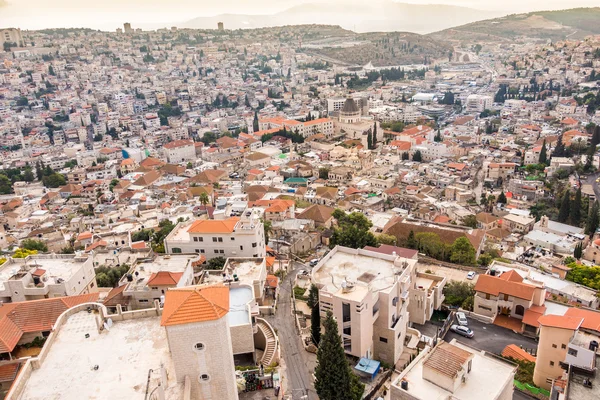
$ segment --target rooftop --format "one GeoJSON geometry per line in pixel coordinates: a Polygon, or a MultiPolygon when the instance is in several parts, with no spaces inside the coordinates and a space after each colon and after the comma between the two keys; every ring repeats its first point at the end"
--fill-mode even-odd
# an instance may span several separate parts
{"type": "Polygon", "coordinates": [[[322,259],[313,270],[313,279],[318,283],[324,285],[323,289],[331,293],[335,293],[341,288],[344,281],[353,283],[358,286],[368,287],[372,291],[384,290],[392,286],[396,281],[398,275],[396,273],[403,270],[402,263],[406,261],[407,265],[416,264],[418,260],[402,258],[393,255],[389,255],[366,250],[358,250],[337,246],[322,259]]]}
{"type": "MultiPolygon", "coordinates": [[[[69,317],[61,329],[40,369],[34,370],[27,382],[20,400],[59,399],[64,400],[101,399],[132,400],[145,398],[149,370],[158,371],[162,364],[166,369],[169,377],[166,392],[166,398],[181,398],[181,387],[176,382],[165,331],[161,326],[158,318],[133,319],[115,323],[108,332],[98,333],[95,320],[96,314],[83,311],[69,317]]],[[[157,385],[157,374],[151,374],[151,389],[157,385]]]]}
{"type": "MultiPolygon", "coordinates": [[[[87,261],[87,257],[78,257],[74,255],[33,255],[23,259],[17,259],[11,258],[0,267],[0,290],[4,290],[5,288],[3,283],[16,275],[17,280],[21,271],[28,270],[32,272],[39,268],[46,271],[46,275],[50,278],[49,283],[54,284],[57,279],[69,280],[87,261]]],[[[92,266],[90,262],[90,270],[92,266]]]]}
{"type": "MultiPolygon", "coordinates": [[[[129,282],[126,291],[145,290],[151,277],[156,278],[156,274],[160,272],[169,272],[177,274],[181,274],[187,271],[189,274],[193,274],[193,269],[188,267],[194,261],[199,259],[199,255],[178,255],[174,254],[166,256],[158,256],[153,259],[143,259],[138,261],[134,266],[132,272],[133,281],[129,282]]],[[[180,275],[179,282],[184,283],[188,281],[187,276],[180,275]]],[[[126,280],[126,276],[121,279],[126,280]]]]}
{"type": "MultiPolygon", "coordinates": [[[[575,371],[570,378],[570,383],[568,387],[568,399],[596,399],[600,398],[600,374],[597,370],[594,376],[579,374],[575,371]],[[591,387],[587,387],[582,384],[584,379],[588,378],[591,382],[591,387]]],[[[600,356],[596,354],[595,365],[600,365],[600,356]]]]}
{"type": "Polygon", "coordinates": [[[403,379],[409,382],[408,393],[415,398],[425,400],[454,398],[464,400],[479,400],[496,398],[507,384],[511,385],[516,367],[497,358],[453,340],[445,345],[454,347],[461,354],[473,354],[472,367],[466,383],[459,385],[454,394],[423,378],[423,367],[431,358],[427,359],[425,353],[406,368],[394,383],[400,391],[400,383],[403,379]]]}

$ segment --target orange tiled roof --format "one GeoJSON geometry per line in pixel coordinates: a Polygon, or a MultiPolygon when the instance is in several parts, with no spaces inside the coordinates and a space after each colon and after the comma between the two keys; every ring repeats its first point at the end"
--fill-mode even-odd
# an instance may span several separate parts
{"type": "Polygon", "coordinates": [[[192,223],[188,230],[189,233],[232,233],[237,223],[241,219],[238,217],[232,217],[225,220],[199,220],[192,223]]]}
{"type": "Polygon", "coordinates": [[[177,285],[177,284],[183,275],[183,272],[178,272],[160,271],[156,273],[153,273],[150,277],[147,283],[148,286],[160,286],[177,285]]]}
{"type": "Polygon", "coordinates": [[[526,310],[523,316],[522,323],[532,326],[536,327],[536,328],[540,326],[538,319],[545,314],[546,308],[545,306],[536,306],[534,305],[526,310]]]}
{"type": "Polygon", "coordinates": [[[488,275],[480,275],[474,289],[478,292],[481,292],[495,296],[498,296],[500,293],[523,299],[530,300],[532,299],[536,288],[535,286],[519,282],[506,280],[499,277],[488,275]]]}
{"type": "Polygon", "coordinates": [[[278,286],[278,278],[274,275],[267,275],[266,282],[266,284],[268,287],[275,288],[278,286]]]}
{"type": "Polygon", "coordinates": [[[88,302],[95,302],[98,298],[98,292],[76,296],[53,298],[27,301],[25,302],[7,303],[0,307],[0,353],[12,352],[24,333],[50,331],[59,316],[68,309],[76,305],[88,302]]]}
{"type": "Polygon", "coordinates": [[[504,348],[501,354],[504,357],[509,357],[518,360],[533,362],[536,362],[536,357],[528,353],[516,345],[514,344],[510,344],[504,348]]]}
{"type": "Polygon", "coordinates": [[[577,330],[581,325],[584,319],[580,317],[553,315],[548,314],[540,317],[537,321],[541,324],[539,325],[558,328],[564,329],[577,330]]]}
{"type": "Polygon", "coordinates": [[[182,290],[170,290],[166,292],[166,296],[165,303],[161,320],[161,326],[168,326],[185,324],[218,320],[227,314],[229,309],[229,288],[224,286],[213,286],[209,287],[182,290]]]}
{"type": "Polygon", "coordinates": [[[583,328],[592,330],[600,332],[600,313],[594,311],[571,307],[566,311],[565,315],[570,317],[585,318],[581,326],[583,328]]]}

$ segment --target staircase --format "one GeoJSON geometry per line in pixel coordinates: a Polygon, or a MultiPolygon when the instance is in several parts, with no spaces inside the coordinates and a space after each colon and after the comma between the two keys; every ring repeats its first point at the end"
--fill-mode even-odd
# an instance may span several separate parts
{"type": "Polygon", "coordinates": [[[259,363],[266,367],[270,365],[274,362],[278,361],[277,352],[278,346],[278,342],[277,337],[273,329],[270,324],[263,319],[259,318],[256,318],[256,324],[259,330],[264,336],[266,340],[266,344],[263,355],[259,363]]]}

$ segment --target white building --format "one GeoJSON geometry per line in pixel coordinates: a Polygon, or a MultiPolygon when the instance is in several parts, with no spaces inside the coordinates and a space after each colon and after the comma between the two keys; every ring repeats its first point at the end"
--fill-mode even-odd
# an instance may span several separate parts
{"type": "Polygon", "coordinates": [[[503,360],[497,356],[472,348],[453,340],[449,343],[442,341],[434,348],[426,347],[392,384],[391,393],[391,400],[420,400],[443,399],[468,400],[511,400],[513,395],[513,380],[518,365],[503,360]]]}
{"type": "Polygon", "coordinates": [[[491,109],[493,102],[493,98],[487,95],[483,95],[471,94],[467,98],[465,106],[467,112],[478,112],[480,113],[487,109],[491,109]]]}
{"type": "Polygon", "coordinates": [[[195,160],[196,158],[195,146],[193,141],[188,139],[183,139],[167,143],[163,147],[164,154],[168,162],[175,164],[188,161],[195,160]]]}
{"type": "Polygon", "coordinates": [[[23,259],[9,258],[0,268],[0,301],[6,303],[41,299],[51,297],[71,296],[89,293],[98,291],[92,257],[84,256],[51,254],[53,255],[32,255],[23,259]]]}
{"type": "Polygon", "coordinates": [[[219,257],[264,257],[266,253],[266,247],[263,224],[257,214],[252,212],[250,216],[238,217],[233,217],[223,220],[200,220],[180,222],[165,239],[165,252],[170,254],[185,253],[195,253],[203,255],[208,259],[219,257]]]}

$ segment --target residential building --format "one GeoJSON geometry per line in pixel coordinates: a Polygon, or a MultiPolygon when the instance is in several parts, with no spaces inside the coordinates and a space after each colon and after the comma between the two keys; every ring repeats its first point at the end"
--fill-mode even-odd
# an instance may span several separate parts
{"type": "Polygon", "coordinates": [[[458,342],[454,339],[451,343],[441,341],[432,349],[428,346],[408,365],[392,383],[391,392],[391,400],[420,400],[443,399],[470,400],[476,399],[511,400],[513,396],[513,382],[517,366],[492,354],[478,350],[458,342]]]}
{"type": "Polygon", "coordinates": [[[202,219],[180,222],[165,239],[165,251],[170,254],[185,253],[195,253],[203,255],[208,259],[219,257],[265,257],[265,244],[264,228],[259,216],[250,211],[251,216],[233,217],[223,220],[208,220],[202,219]]]}
{"type": "Polygon", "coordinates": [[[506,229],[513,233],[527,234],[532,230],[534,225],[536,221],[535,218],[512,214],[509,214],[503,217],[502,227],[506,229]]]}
{"type": "Polygon", "coordinates": [[[196,152],[193,140],[182,139],[167,143],[163,147],[164,156],[167,158],[167,162],[175,164],[183,162],[191,161],[196,159],[196,152]]]}

